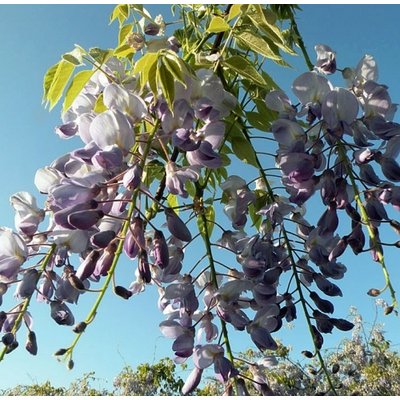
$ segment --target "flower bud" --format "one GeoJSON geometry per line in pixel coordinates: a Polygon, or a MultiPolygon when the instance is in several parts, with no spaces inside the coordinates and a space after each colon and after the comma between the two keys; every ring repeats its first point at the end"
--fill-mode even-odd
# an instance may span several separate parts
{"type": "Polygon", "coordinates": [[[367,296],[368,295],[372,297],[376,297],[380,295],[381,293],[382,292],[378,289],[372,288],[367,292],[367,296]]]}
{"type": "Polygon", "coordinates": [[[16,340],[14,341],[10,344],[10,345],[6,347],[6,354],[8,354],[15,350],[19,345],[19,344],[16,340]]]}
{"type": "Polygon", "coordinates": [[[76,273],[72,273],[68,275],[68,280],[72,287],[79,291],[85,291],[86,289],[83,283],[75,274],[76,273]]]}
{"type": "Polygon", "coordinates": [[[248,396],[250,395],[247,389],[246,384],[243,378],[238,378],[237,381],[238,396],[248,396]]]}
{"type": "Polygon", "coordinates": [[[311,375],[315,375],[314,376],[318,374],[318,372],[315,368],[311,367],[310,366],[307,370],[309,374],[310,373],[311,375]]]}
{"type": "Polygon", "coordinates": [[[72,370],[74,366],[74,361],[71,359],[70,359],[67,364],[67,368],[68,370],[72,370]]]}
{"type": "Polygon", "coordinates": [[[87,323],[83,321],[74,326],[72,330],[73,330],[74,333],[79,334],[84,332],[87,326],[87,323]]]}
{"type": "Polygon", "coordinates": [[[38,349],[37,343],[36,336],[35,332],[31,331],[29,331],[25,347],[28,352],[33,355],[37,355],[38,349]]]}
{"type": "Polygon", "coordinates": [[[354,328],[354,324],[344,319],[340,319],[332,318],[331,321],[336,328],[342,331],[348,331],[354,328]]]}
{"type": "Polygon", "coordinates": [[[195,367],[189,375],[186,380],[181,390],[183,395],[186,395],[192,392],[199,384],[201,380],[203,369],[198,369],[200,368],[195,367]]]}
{"type": "Polygon", "coordinates": [[[144,46],[145,45],[145,41],[143,35],[140,34],[135,32],[131,32],[133,33],[128,34],[126,38],[126,43],[130,46],[137,51],[141,50],[144,46]]]}
{"type": "Polygon", "coordinates": [[[391,220],[390,222],[390,226],[394,229],[397,234],[400,234],[400,222],[399,222],[395,220],[391,220]]]}
{"type": "Polygon", "coordinates": [[[7,318],[7,314],[4,311],[0,311],[0,332],[2,329],[3,325],[7,318]]]}
{"type": "Polygon", "coordinates": [[[310,297],[318,308],[320,310],[323,312],[328,313],[330,314],[334,312],[334,308],[333,304],[329,301],[321,298],[316,292],[312,291],[311,291],[309,295],[310,297]]]}
{"type": "Polygon", "coordinates": [[[384,315],[388,315],[392,313],[394,309],[394,308],[392,305],[390,306],[385,307],[384,311],[384,315]]]}
{"type": "Polygon", "coordinates": [[[192,239],[192,235],[186,225],[178,216],[172,208],[166,208],[165,212],[167,219],[167,223],[168,229],[171,233],[174,236],[178,239],[183,241],[188,242],[192,239]]]}
{"type": "Polygon", "coordinates": [[[68,349],[62,348],[61,348],[55,352],[54,355],[55,356],[61,356],[67,353],[68,349]]]}
{"type": "Polygon", "coordinates": [[[38,272],[36,269],[32,269],[25,272],[22,279],[19,283],[16,289],[16,296],[23,299],[28,298],[34,293],[39,276],[38,272]]]}
{"type": "Polygon", "coordinates": [[[58,301],[52,301],[50,304],[51,313],[51,317],[57,324],[62,325],[72,326],[74,323],[74,317],[70,309],[65,304],[58,301]]]}
{"type": "Polygon", "coordinates": [[[154,236],[154,250],[153,250],[155,258],[155,263],[162,269],[166,268],[168,266],[169,262],[169,251],[167,243],[164,236],[162,232],[158,230],[156,230],[154,236]]]}
{"type": "Polygon", "coordinates": [[[321,349],[324,341],[322,336],[321,334],[314,325],[311,325],[313,337],[313,340],[316,348],[319,350],[321,349]]]}
{"type": "Polygon", "coordinates": [[[12,332],[8,332],[3,335],[1,340],[2,342],[5,346],[9,346],[15,341],[15,337],[13,333],[12,332]]]}
{"type": "Polygon", "coordinates": [[[304,357],[309,358],[310,358],[310,359],[314,357],[314,354],[311,352],[307,350],[305,350],[300,353],[302,353],[304,357]]]}
{"type": "Polygon", "coordinates": [[[127,300],[128,299],[132,296],[132,292],[124,287],[122,286],[115,286],[114,291],[115,294],[127,300]]]}
{"type": "Polygon", "coordinates": [[[146,35],[153,36],[157,36],[160,31],[160,25],[156,24],[151,22],[152,23],[148,23],[144,28],[144,32],[146,35]]]}
{"type": "Polygon", "coordinates": [[[332,369],[332,373],[335,374],[338,372],[339,372],[340,368],[339,364],[335,363],[334,365],[333,363],[332,369]]]}
{"type": "Polygon", "coordinates": [[[145,250],[141,250],[139,256],[139,260],[138,269],[140,277],[142,278],[144,282],[149,283],[151,282],[151,274],[147,253],[145,250]]]}

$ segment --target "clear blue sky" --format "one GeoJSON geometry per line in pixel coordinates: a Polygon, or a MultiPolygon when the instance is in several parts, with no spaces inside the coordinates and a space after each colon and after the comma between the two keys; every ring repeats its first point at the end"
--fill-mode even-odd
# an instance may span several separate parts
{"type": "MultiPolygon", "coordinates": [[[[0,7],[0,119],[0,181],[2,185],[0,196],[0,226],[13,226],[13,213],[8,200],[10,195],[21,190],[36,192],[33,179],[36,170],[77,146],[77,141],[61,141],[52,131],[59,122],[59,109],[50,113],[41,106],[42,79],[47,68],[58,61],[60,55],[72,49],[75,42],[86,48],[94,46],[105,48],[116,46],[117,25],[108,26],[108,18],[113,6],[109,5],[85,6],[79,5],[1,6],[0,7]]],[[[33,358],[21,348],[11,354],[0,365],[0,388],[22,383],[41,382],[48,378],[56,385],[64,385],[85,372],[93,371],[110,384],[125,363],[135,365],[141,362],[151,361],[170,355],[171,341],[160,337],[158,326],[161,317],[156,307],[156,293],[151,287],[147,294],[125,301],[110,296],[101,308],[95,323],[88,329],[77,348],[74,371],[70,372],[51,355],[56,349],[68,346],[74,336],[69,329],[58,326],[50,320],[47,306],[40,304],[32,308],[39,345],[39,355],[33,358]]],[[[299,28],[312,57],[314,57],[313,46],[318,43],[328,44],[337,51],[338,67],[354,66],[365,53],[373,54],[379,62],[380,82],[389,85],[393,102],[400,103],[400,49],[398,45],[400,26],[398,19],[400,6],[369,6],[306,5],[298,15],[299,28]]],[[[350,305],[355,305],[361,310],[367,321],[372,321],[375,316],[373,301],[365,295],[369,287],[381,287],[382,280],[378,265],[371,262],[369,256],[356,258],[349,255],[343,259],[349,270],[345,278],[343,299],[335,299],[337,315],[345,317],[350,305]]],[[[288,94],[292,80],[305,69],[302,58],[287,59],[295,68],[284,71],[271,64],[268,71],[288,94]]],[[[311,346],[301,322],[296,322],[293,330],[281,330],[277,336],[287,343],[292,343],[297,352],[311,346]]],[[[393,316],[383,319],[394,343],[398,341],[396,334],[400,329],[399,319],[393,316]]],[[[92,297],[86,295],[81,297],[75,319],[82,320],[93,301],[92,297]]],[[[395,285],[400,288],[398,269],[398,256],[390,252],[387,257],[395,285]]],[[[147,6],[153,14],[166,13],[168,6],[147,6]]],[[[339,340],[337,335],[329,340],[329,345],[334,346],[339,340]]],[[[238,344],[241,336],[235,335],[234,343],[238,344]]]]}

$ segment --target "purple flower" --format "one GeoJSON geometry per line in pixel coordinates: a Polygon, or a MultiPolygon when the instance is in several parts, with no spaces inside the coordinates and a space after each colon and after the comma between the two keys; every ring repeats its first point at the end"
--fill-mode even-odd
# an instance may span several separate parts
{"type": "Polygon", "coordinates": [[[28,298],[34,293],[39,276],[38,271],[35,269],[31,269],[29,270],[24,272],[23,278],[22,279],[19,283],[17,287],[15,292],[15,296],[18,298],[22,298],[23,299],[28,298]]]}
{"type": "Polygon", "coordinates": [[[49,192],[49,200],[50,204],[54,205],[62,209],[68,207],[73,206],[79,203],[89,202],[93,199],[99,194],[100,190],[98,186],[89,187],[79,184],[68,179],[65,179],[63,182],[55,186],[52,186],[49,192]]]}
{"type": "Polygon", "coordinates": [[[198,138],[195,130],[190,129],[178,128],[174,133],[172,137],[172,141],[173,145],[179,148],[184,151],[192,151],[196,150],[200,147],[201,141],[199,137],[198,138]]]}
{"type": "Polygon", "coordinates": [[[169,162],[166,166],[166,186],[171,194],[179,195],[185,198],[189,196],[185,188],[185,184],[187,180],[194,182],[198,180],[199,176],[200,166],[192,166],[179,168],[175,163],[169,162]]]}
{"type": "Polygon", "coordinates": [[[186,157],[188,161],[191,166],[197,166],[211,168],[218,168],[222,166],[222,160],[219,154],[214,151],[212,145],[207,141],[203,141],[200,146],[197,150],[187,152],[186,157]]]}
{"type": "Polygon", "coordinates": [[[51,317],[57,324],[62,325],[66,325],[71,326],[74,324],[75,320],[73,315],[70,309],[64,303],[57,301],[52,301],[50,304],[51,313],[51,317]]]}
{"type": "Polygon", "coordinates": [[[72,121],[65,124],[55,127],[55,131],[58,136],[63,139],[68,139],[74,136],[78,131],[78,125],[73,121],[72,121]]]}
{"type": "Polygon", "coordinates": [[[306,181],[310,180],[314,174],[315,162],[315,157],[306,153],[294,152],[285,154],[278,156],[278,164],[282,170],[283,174],[287,177],[290,182],[300,183],[306,181]]]}
{"type": "Polygon", "coordinates": [[[169,252],[167,243],[164,236],[163,232],[159,230],[156,230],[154,234],[152,254],[155,260],[155,264],[161,268],[162,269],[166,268],[168,266],[169,260],[169,252]]]}
{"type": "Polygon", "coordinates": [[[172,208],[166,208],[165,211],[167,222],[168,229],[177,239],[188,242],[192,240],[192,236],[186,225],[178,216],[172,208]]]}

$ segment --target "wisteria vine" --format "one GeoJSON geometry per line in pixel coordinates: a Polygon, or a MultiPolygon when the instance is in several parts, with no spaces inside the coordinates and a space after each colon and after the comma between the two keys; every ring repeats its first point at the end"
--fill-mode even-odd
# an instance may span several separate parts
{"type": "Polygon", "coordinates": [[[313,350],[302,352],[307,357],[317,357],[327,380],[327,392],[337,393],[320,353],[326,333],[351,330],[354,324],[334,315],[334,304],[324,297],[343,296],[339,285],[331,281],[344,279],[347,268],[339,259],[348,248],[357,254],[370,250],[373,261],[381,265],[385,283],[382,288],[373,288],[367,293],[375,297],[387,291],[391,300],[384,313],[397,313],[398,304],[384,256],[385,246],[400,247],[399,241],[387,244],[381,241],[382,226],[389,225],[399,234],[400,223],[388,214],[400,210],[400,167],[396,160],[400,150],[400,125],[392,121],[397,107],[392,102],[386,86],[379,83],[375,58],[366,54],[355,68],[337,68],[335,51],[325,45],[316,45],[317,60],[313,66],[294,20],[295,6],[231,5],[181,6],[178,10],[183,25],[171,37],[165,34],[168,25],[160,15],[153,19],[142,6],[116,6],[111,19],[120,21],[118,48],[109,50],[76,48],[51,67],[44,80],[44,100],[54,107],[70,80],[65,96],[61,124],[55,131],[64,140],[78,135],[84,145],[36,171],[35,186],[46,198],[43,208],[38,206],[36,198],[28,192],[19,192],[10,197],[15,213],[15,230],[0,228],[0,299],[15,286],[16,306],[0,313],[2,344],[0,360],[17,347],[23,324],[27,331],[26,350],[34,355],[39,351],[28,306],[34,297],[50,310],[50,317],[59,325],[71,326],[75,336],[70,346],[57,349],[55,356],[65,359],[69,368],[74,367],[73,355],[82,333],[93,323],[108,289],[125,300],[143,292],[148,284],[158,287],[158,306],[164,319],[160,326],[162,334],[171,340],[176,363],[190,362],[194,365],[181,391],[190,394],[201,382],[203,371],[212,366],[227,393],[247,394],[246,384],[252,384],[262,394],[271,394],[263,364],[251,364],[250,376],[239,374],[229,336],[230,329],[246,332],[260,352],[279,348],[272,334],[302,313],[312,337],[313,350]],[[281,52],[292,54],[298,45],[310,70],[295,78],[292,88],[297,104],[275,84],[264,68],[265,59],[285,65],[281,52]],[[72,309],[81,295],[96,297],[84,321],[76,321],[72,309]],[[136,263],[133,281],[120,285],[114,272],[129,259],[136,263]],[[305,209],[311,200],[319,199],[322,213],[314,224],[309,221],[305,209]],[[335,87],[327,78],[338,71],[344,76],[344,87],[335,87]],[[183,259],[186,252],[202,246],[202,256],[196,261],[183,259]],[[279,24],[286,21],[290,27],[284,32],[279,24]],[[75,67],[90,66],[74,75],[75,67]],[[281,186],[272,186],[278,176],[281,186]],[[218,217],[223,209],[226,219],[218,217]]]}

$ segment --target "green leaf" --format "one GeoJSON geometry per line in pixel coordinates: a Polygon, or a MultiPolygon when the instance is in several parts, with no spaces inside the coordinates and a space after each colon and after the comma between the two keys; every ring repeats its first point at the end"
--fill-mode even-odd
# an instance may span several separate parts
{"type": "Polygon", "coordinates": [[[136,62],[134,67],[133,74],[140,73],[140,83],[141,89],[149,82],[151,78],[155,81],[155,73],[154,68],[156,68],[157,64],[158,57],[158,53],[151,52],[147,53],[136,62]],[[150,71],[152,73],[150,76],[150,71]]]}
{"type": "Polygon", "coordinates": [[[125,40],[127,35],[132,32],[133,28],[133,24],[127,24],[121,26],[119,32],[119,46],[123,44],[125,40]]]}
{"type": "Polygon", "coordinates": [[[230,28],[229,24],[221,17],[217,16],[214,16],[211,21],[209,27],[208,25],[207,31],[211,33],[218,33],[228,31],[230,28]]]}
{"type": "Polygon", "coordinates": [[[176,208],[180,206],[179,205],[178,196],[174,195],[170,193],[169,193],[167,198],[167,202],[169,207],[174,209],[175,213],[179,215],[179,208],[176,208]]]}
{"type": "Polygon", "coordinates": [[[230,9],[228,17],[228,21],[230,21],[238,16],[241,12],[241,10],[242,4],[233,4],[231,8],[230,9]]]}
{"type": "Polygon", "coordinates": [[[228,139],[231,143],[233,153],[241,160],[248,164],[258,168],[255,151],[251,143],[247,139],[241,129],[241,127],[238,122],[231,131],[229,135],[228,139]]]}
{"type": "Polygon", "coordinates": [[[89,55],[97,62],[101,65],[107,61],[113,54],[114,50],[112,49],[108,49],[104,50],[96,47],[94,48],[89,49],[89,55]]]}
{"type": "Polygon", "coordinates": [[[76,74],[67,90],[63,104],[63,113],[68,109],[87,83],[93,74],[94,74],[95,70],[85,70],[80,72],[76,74]]]}
{"type": "Polygon", "coordinates": [[[229,58],[223,61],[223,65],[231,69],[237,73],[241,76],[250,80],[254,83],[258,85],[265,86],[266,84],[265,80],[252,64],[252,63],[243,57],[238,55],[229,58]]]}
{"type": "Polygon", "coordinates": [[[107,108],[104,103],[103,98],[103,94],[102,92],[98,98],[97,98],[93,111],[97,113],[101,113],[107,110],[107,108]]]}
{"type": "Polygon", "coordinates": [[[51,86],[54,80],[56,72],[60,63],[60,61],[49,68],[46,73],[43,80],[43,99],[42,101],[44,102],[48,101],[48,94],[51,86]]]}
{"type": "Polygon", "coordinates": [[[255,211],[255,208],[253,204],[250,204],[248,207],[249,214],[252,221],[254,227],[258,230],[259,230],[262,220],[262,216],[255,211]]]}
{"type": "Polygon", "coordinates": [[[131,46],[127,44],[125,44],[118,46],[114,51],[114,56],[119,57],[127,57],[135,53],[135,50],[131,46]]]}
{"type": "Polygon", "coordinates": [[[156,77],[157,86],[161,89],[162,93],[166,100],[170,110],[173,111],[173,105],[175,94],[175,84],[174,79],[172,75],[165,66],[163,63],[157,66],[156,77]]]}
{"type": "Polygon", "coordinates": [[[264,71],[262,71],[262,75],[267,84],[267,87],[272,90],[273,89],[279,89],[279,85],[273,80],[271,76],[264,71]]]}
{"type": "Polygon", "coordinates": [[[75,66],[69,62],[65,61],[66,60],[61,60],[56,70],[51,84],[47,94],[47,98],[50,104],[50,110],[55,106],[60,99],[65,88],[75,68],[75,66]]]}
{"type": "Polygon", "coordinates": [[[268,18],[265,11],[260,4],[252,4],[251,7],[252,11],[247,13],[247,15],[252,21],[254,25],[257,29],[262,31],[273,43],[286,52],[292,55],[297,55],[290,47],[286,45],[286,42],[281,30],[268,18]]]}
{"type": "Polygon", "coordinates": [[[117,5],[114,9],[110,17],[110,24],[116,19],[118,19],[120,24],[122,24],[129,16],[129,12],[130,12],[128,4],[120,4],[122,5],[117,5]]]}
{"type": "Polygon", "coordinates": [[[214,226],[215,218],[215,212],[214,208],[211,204],[210,206],[206,207],[203,209],[204,215],[206,219],[206,227],[204,224],[203,218],[201,214],[198,215],[197,219],[197,223],[199,230],[199,231],[204,238],[206,235],[210,238],[212,234],[214,226]]]}
{"type": "Polygon", "coordinates": [[[271,124],[270,120],[268,120],[268,115],[261,114],[257,112],[246,112],[246,116],[249,123],[255,128],[262,131],[269,132],[270,132],[270,128],[271,124]]]}
{"type": "Polygon", "coordinates": [[[253,51],[257,54],[259,54],[267,58],[271,59],[275,61],[282,61],[282,57],[274,52],[266,41],[262,37],[255,34],[249,31],[243,31],[238,33],[234,36],[238,39],[239,43],[243,45],[247,48],[253,51]]]}
{"type": "Polygon", "coordinates": [[[178,58],[171,55],[164,55],[161,59],[162,64],[164,64],[165,68],[169,71],[176,81],[180,82],[187,89],[187,85],[184,79],[183,69],[183,65],[178,58]]]}
{"type": "Polygon", "coordinates": [[[77,66],[83,65],[82,58],[82,52],[80,48],[75,48],[75,49],[68,53],[63,54],[61,58],[68,62],[69,62],[74,65],[77,66]]]}

